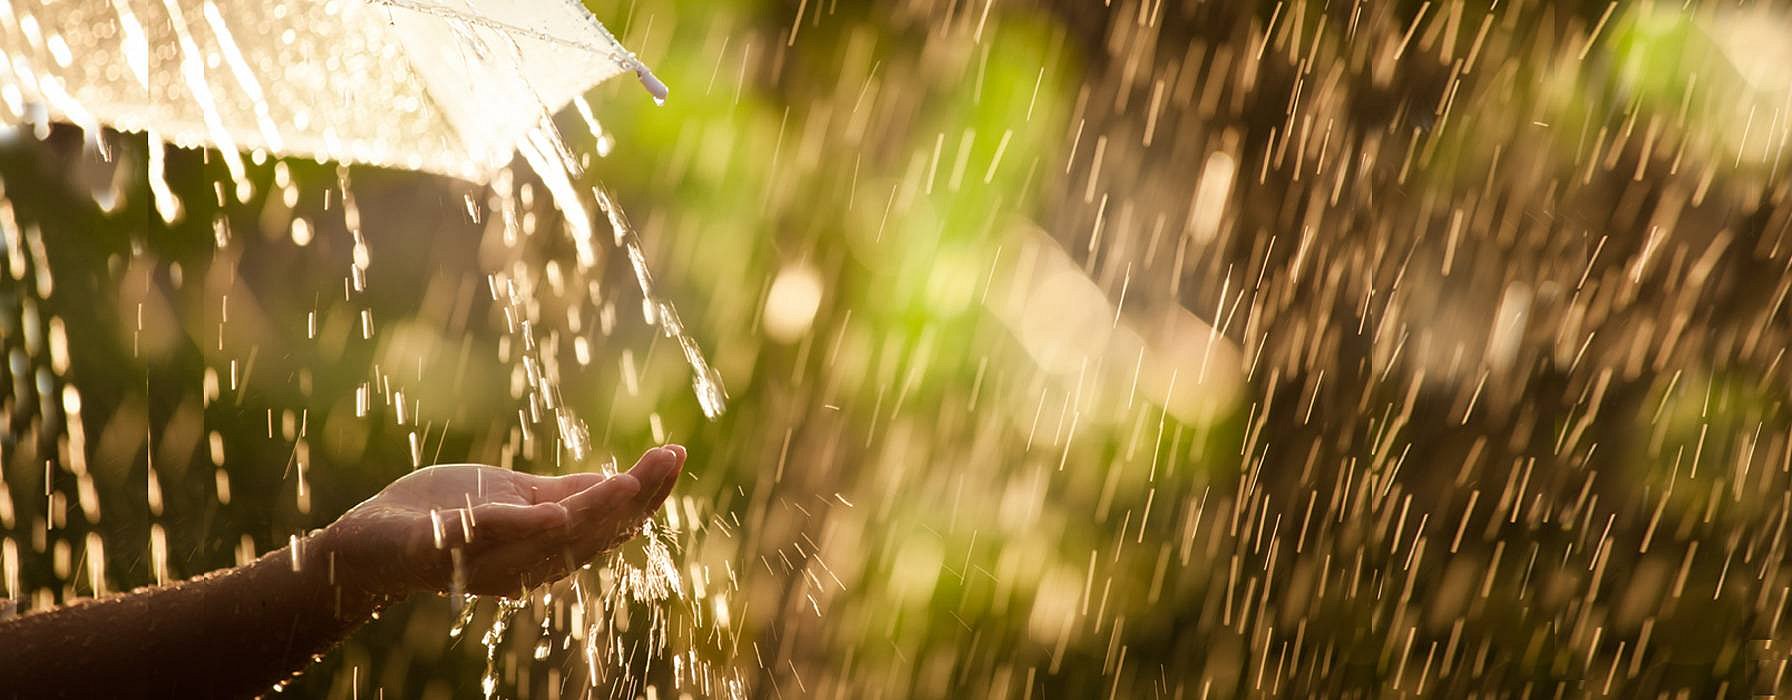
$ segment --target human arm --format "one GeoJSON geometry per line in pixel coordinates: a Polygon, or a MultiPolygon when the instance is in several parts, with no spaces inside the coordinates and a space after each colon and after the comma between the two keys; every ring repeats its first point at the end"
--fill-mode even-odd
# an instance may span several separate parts
{"type": "Polygon", "coordinates": [[[474,594],[512,595],[563,576],[632,536],[669,494],[686,458],[682,447],[670,446],[650,450],[629,472],[608,478],[595,474],[543,477],[478,465],[443,465],[420,470],[401,478],[330,525],[246,565],[209,574],[186,582],[103,598],[0,623],[0,697],[250,697],[264,692],[306,666],[386,605],[415,593],[460,590],[474,594]]]}

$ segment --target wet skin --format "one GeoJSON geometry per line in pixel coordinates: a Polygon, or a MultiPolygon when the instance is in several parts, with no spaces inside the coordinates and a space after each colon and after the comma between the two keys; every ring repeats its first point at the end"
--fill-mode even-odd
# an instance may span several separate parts
{"type": "Polygon", "coordinates": [[[414,594],[456,592],[511,596],[564,576],[633,536],[670,494],[687,456],[683,447],[672,445],[649,450],[628,472],[608,477],[590,472],[549,478],[481,465],[437,465],[400,478],[329,525],[248,564],[179,583],[88,601],[0,623],[0,698],[103,697],[253,697],[293,675],[387,605],[414,594]]]}

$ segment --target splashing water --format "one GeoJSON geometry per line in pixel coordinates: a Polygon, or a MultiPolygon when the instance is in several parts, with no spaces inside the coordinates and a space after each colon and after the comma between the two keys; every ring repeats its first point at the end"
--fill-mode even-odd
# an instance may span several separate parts
{"type": "MultiPolygon", "coordinates": [[[[602,180],[645,201],[679,201],[667,239],[691,237],[690,284],[716,301],[693,325],[728,355],[733,397],[649,272],[648,246],[551,124],[531,122],[518,171],[466,211],[486,231],[478,255],[494,302],[471,314],[513,377],[479,427],[456,425],[448,451],[545,471],[649,432],[631,421],[666,394],[638,389],[645,361],[580,345],[612,338],[617,302],[639,291],[652,335],[675,342],[705,417],[732,403],[739,424],[720,437],[672,416],[669,430],[736,468],[701,475],[624,551],[548,587],[530,610],[501,611],[493,644],[463,649],[488,698],[505,689],[493,654],[515,661],[518,696],[607,697],[993,696],[1186,697],[1497,693],[1708,696],[1783,677],[1792,428],[1785,405],[1792,208],[1781,16],[1734,15],[1733,3],[1471,3],[1056,3],[979,3],[983,13],[869,9],[864,20],[818,15],[769,29],[707,12],[630,16],[735,99],[727,108],[680,114],[677,127],[616,118],[618,137],[662,136],[673,145],[602,180]],[[1688,39],[1734,22],[1748,49],[1736,68],[1675,58],[1688,39]],[[781,221],[774,232],[710,225],[723,217],[781,221]],[[516,631],[534,613],[543,633],[520,644],[516,631]],[[729,187],[730,198],[680,196],[729,187]]],[[[219,373],[186,421],[138,419],[80,381],[139,382],[81,364],[96,325],[75,313],[91,267],[51,280],[42,262],[72,248],[32,201],[0,215],[15,324],[2,330],[12,414],[0,548],[8,597],[26,609],[123,582],[117,545],[82,536],[120,488],[85,458],[153,454],[149,480],[168,468],[163,443],[229,444],[232,464],[253,463],[262,427],[228,424],[229,400],[258,411],[268,384],[311,382],[263,342],[259,371],[222,366],[247,355],[241,301],[184,327],[155,319],[180,278],[154,240],[117,255],[126,344],[173,326],[201,339],[219,373]]],[[[387,256],[405,248],[369,224],[365,239],[308,210],[310,251],[355,249],[335,335],[375,347],[397,336],[355,333],[396,264],[366,278],[367,237],[387,256]]],[[[195,157],[152,153],[150,194],[122,208],[172,220],[222,207],[243,221],[229,165],[213,155],[207,183],[177,196],[195,157]]],[[[125,26],[118,79],[161,68],[186,85],[154,2],[133,4],[156,40],[125,26]]],[[[246,26],[236,26],[241,62],[193,8],[185,13],[215,96],[256,56],[246,26]]],[[[284,456],[304,442],[305,408],[344,399],[323,391],[271,409],[264,432],[284,456]]],[[[188,281],[256,268],[257,238],[231,238],[220,215],[213,275],[183,257],[188,281]]],[[[163,514],[157,485],[151,571],[172,581],[192,533],[163,514]]],[[[429,432],[385,366],[373,380],[419,463],[429,432]]],[[[476,334],[435,314],[389,315],[435,335],[476,334]]],[[[260,298],[272,326],[296,327],[286,287],[260,298]]],[[[441,621],[456,639],[478,624],[468,598],[441,621]]],[[[574,102],[604,156],[614,140],[583,100],[574,102]]],[[[317,440],[362,428],[312,417],[317,440]]],[[[622,63],[660,101],[664,86],[636,63],[622,63]]],[[[234,510],[281,498],[238,487],[234,510]]],[[[359,219],[350,196],[325,207],[359,219]]],[[[375,663],[414,664],[402,648],[375,663]]]]}
{"type": "MultiPolygon", "coordinates": [[[[535,660],[541,660],[546,658],[552,650],[552,615],[543,615],[541,621],[540,628],[538,632],[538,637],[530,656],[535,660]]],[[[544,595],[545,602],[551,603],[552,595],[544,595]]]]}
{"type": "MultiPolygon", "coordinates": [[[[642,298],[645,322],[659,327],[665,336],[675,341],[692,375],[693,391],[706,418],[715,419],[725,410],[726,401],[719,374],[711,367],[695,339],[688,334],[674,305],[659,295],[653,281],[641,241],[610,193],[600,185],[591,188],[593,198],[611,226],[613,242],[625,255],[642,298]]],[[[518,152],[551,194],[554,205],[561,211],[565,229],[576,245],[579,268],[587,271],[596,265],[591,216],[572,180],[581,172],[557,130],[549,123],[528,133],[528,138],[518,146],[518,152]]],[[[561,401],[556,409],[556,423],[562,440],[578,459],[585,455],[590,431],[561,401]]],[[[594,118],[586,120],[599,144],[606,137],[594,118]]],[[[550,377],[546,396],[558,393],[550,377]]],[[[664,95],[656,92],[656,101],[664,95]]]]}
{"type": "MultiPolygon", "coordinates": [[[[352,306],[349,337],[372,347],[391,339],[377,340],[368,272],[374,257],[367,240],[379,232],[363,232],[360,206],[350,182],[348,161],[423,168],[463,177],[477,172],[356,141],[354,137],[325,127],[321,144],[304,133],[313,116],[303,109],[331,105],[292,104],[290,82],[270,80],[260,34],[241,31],[255,22],[232,25],[238,11],[229,5],[162,0],[173,34],[164,38],[160,13],[133,13],[129,3],[111,2],[122,49],[121,73],[146,92],[161,88],[161,45],[173,45],[178,82],[197,107],[199,131],[146,129],[148,188],[155,217],[170,226],[190,214],[207,211],[220,255],[230,244],[231,220],[225,209],[250,202],[270,150],[279,159],[290,145],[294,154],[337,160],[334,189],[323,192],[322,210],[338,215],[350,241],[350,261],[343,279],[342,299],[352,306]],[[225,173],[213,196],[175,193],[166,136],[176,146],[216,145],[225,173]]],[[[649,524],[639,566],[615,557],[575,577],[596,580],[599,585],[565,584],[576,592],[571,606],[586,611],[577,635],[606,641],[600,646],[610,662],[619,662],[625,630],[608,622],[631,604],[648,607],[646,625],[653,649],[666,649],[671,626],[662,605],[683,595],[681,571],[673,557],[673,534],[649,524]]],[[[591,452],[591,431],[562,397],[555,348],[544,349],[540,337],[560,330],[533,316],[540,308],[541,271],[511,271],[492,275],[492,294],[504,311],[516,350],[514,360],[527,385],[527,409],[519,413],[525,433],[531,423],[551,424],[563,449],[580,461],[591,452]]],[[[642,242],[609,192],[599,187],[588,192],[612,229],[614,246],[625,258],[641,295],[644,320],[677,344],[703,416],[713,420],[725,410],[726,394],[719,376],[687,329],[674,304],[655,289],[642,242]]],[[[597,219],[576,182],[585,174],[546,113],[514,148],[561,212],[562,229],[576,248],[579,274],[597,275],[600,252],[593,230],[597,219]]],[[[419,417],[421,403],[409,403],[390,375],[376,366],[374,379],[355,386],[355,416],[368,417],[375,393],[384,396],[408,445],[413,466],[423,466],[430,427],[419,417]]],[[[303,248],[322,238],[319,213],[295,214],[302,198],[285,161],[275,160],[275,188],[269,192],[267,220],[280,219],[294,244],[303,248]]],[[[83,466],[87,447],[80,426],[79,395],[70,383],[62,387],[63,414],[72,420],[66,438],[81,485],[79,503],[88,521],[98,520],[97,497],[83,466]]],[[[57,80],[47,79],[32,87],[52,102],[61,118],[75,121],[93,137],[97,150],[110,160],[101,121],[57,80]]],[[[528,601],[499,599],[494,624],[481,638],[487,661],[480,685],[485,697],[494,697],[498,684],[496,659],[507,632],[528,601]]],[[[307,411],[282,414],[280,435],[291,442],[299,513],[309,513],[307,411]]],[[[207,403],[248,382],[255,365],[253,351],[246,363],[230,360],[227,383],[206,367],[207,403]]],[[[96,533],[84,540],[89,593],[107,591],[104,550],[96,533]]],[[[202,437],[216,468],[216,494],[220,505],[230,501],[222,435],[213,430],[202,437]]],[[[667,99],[667,86],[629,52],[616,57],[660,105],[667,99]]],[[[447,637],[461,638],[476,618],[478,598],[458,595],[447,637]]],[[[521,227],[507,179],[489,189],[505,215],[497,217],[508,234],[521,227]]],[[[580,96],[578,109],[590,127],[600,156],[614,143],[580,96]]],[[[554,616],[544,614],[532,657],[539,660],[552,655],[554,616]]],[[[44,258],[35,227],[21,234],[0,233],[10,248],[30,247],[32,256],[44,258]]],[[[23,312],[30,356],[39,355],[36,309],[28,299],[23,312]]],[[[39,300],[50,298],[48,264],[35,258],[30,265],[40,282],[39,300]]],[[[15,18],[13,6],[0,7],[0,25],[39,26],[28,13],[15,18]]],[[[217,349],[224,350],[229,303],[222,298],[217,349]]],[[[14,279],[24,278],[24,253],[8,250],[14,279]]],[[[305,319],[306,339],[320,338],[318,314],[315,310],[305,319]]],[[[38,394],[55,395],[51,377],[38,371],[35,388],[38,394]]],[[[35,104],[30,118],[47,134],[47,120],[35,104]]],[[[254,542],[245,538],[238,561],[254,556],[254,542]]],[[[267,412],[267,437],[276,436],[275,411],[267,412]]],[[[167,579],[165,557],[156,556],[157,579],[167,579]]],[[[149,469],[152,503],[157,499],[154,462],[149,469]]],[[[46,472],[46,488],[53,502],[60,496],[46,472]]],[[[19,566],[9,560],[3,564],[7,577],[18,574],[19,566]]],[[[173,266],[172,286],[180,287],[181,269],[173,266]]],[[[11,367],[12,376],[30,375],[29,367],[11,367]]],[[[8,597],[18,596],[19,585],[8,580],[8,597]]],[[[55,380],[62,380],[67,360],[60,360],[55,380]]],[[[468,196],[468,215],[477,221],[478,212],[468,196]]],[[[16,353],[8,360],[25,366],[27,357],[16,353]]],[[[599,644],[588,645],[588,659],[596,659],[599,644]]],[[[310,374],[297,378],[308,395],[310,374]]],[[[397,105],[408,102],[402,96],[384,95],[397,105]]],[[[0,418],[10,418],[10,406],[0,405],[0,418]]],[[[301,48],[316,37],[299,34],[301,48]]],[[[0,480],[0,500],[11,506],[0,480]]],[[[136,331],[144,331],[140,305],[136,331]]],[[[614,43],[607,30],[595,25],[602,36],[614,43]]],[[[418,152],[442,145],[417,145],[418,152]]],[[[8,107],[19,100],[8,92],[8,107]]],[[[12,340],[0,334],[0,346],[12,340]]],[[[383,3],[405,8],[411,3],[383,3]]]]}
{"type": "Polygon", "coordinates": [[[481,687],[484,697],[489,700],[495,695],[497,680],[496,660],[499,648],[516,614],[530,604],[526,598],[513,599],[499,598],[495,618],[491,627],[481,638],[481,644],[486,648],[486,667],[481,679],[481,687]]]}
{"type": "Polygon", "coordinates": [[[718,374],[708,363],[696,341],[686,331],[678,312],[671,302],[664,300],[653,292],[654,286],[640,239],[608,191],[600,186],[592,190],[599,207],[605,214],[612,228],[616,244],[624,250],[647,309],[651,310],[648,316],[648,322],[659,326],[667,337],[675,341],[691,371],[693,390],[706,417],[714,419],[725,410],[725,394],[718,374]]]}
{"type": "Polygon", "coordinates": [[[455,618],[448,631],[448,637],[453,638],[459,638],[471,623],[477,611],[477,597],[469,595],[455,596],[455,604],[459,607],[455,618]]]}

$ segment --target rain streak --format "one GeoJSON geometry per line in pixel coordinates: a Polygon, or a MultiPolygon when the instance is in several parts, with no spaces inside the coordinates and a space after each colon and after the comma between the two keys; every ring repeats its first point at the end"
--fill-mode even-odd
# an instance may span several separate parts
{"type": "Polygon", "coordinates": [[[395,479],[435,463],[481,463],[534,474],[617,473],[641,450],[676,441],[690,451],[676,490],[635,539],[563,578],[512,596],[420,596],[396,605],[271,694],[401,698],[1516,696],[1719,697],[1791,692],[1792,312],[1792,9],[1761,2],[922,0],[876,3],[677,0],[13,0],[0,10],[0,620],[199,575],[296,543],[395,479]]]}

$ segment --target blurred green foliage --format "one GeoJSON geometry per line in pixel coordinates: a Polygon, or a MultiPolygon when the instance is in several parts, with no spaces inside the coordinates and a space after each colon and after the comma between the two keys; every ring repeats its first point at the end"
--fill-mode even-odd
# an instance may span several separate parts
{"type": "MultiPolygon", "coordinates": [[[[186,213],[168,226],[151,209],[142,135],[10,132],[0,152],[0,180],[30,254],[29,274],[0,274],[0,347],[7,351],[0,454],[23,608],[44,608],[94,594],[91,558],[106,562],[101,590],[153,583],[158,536],[175,579],[230,565],[324,522],[419,463],[475,461],[543,472],[600,469],[663,440],[687,444],[693,458],[665,525],[685,587],[677,601],[620,605],[599,621],[618,640],[592,679],[575,643],[532,657],[541,628],[557,643],[573,628],[564,593],[536,598],[499,657],[503,693],[525,698],[639,694],[1065,697],[1405,692],[1590,691],[1580,679],[1609,670],[1619,692],[1671,689],[1706,695],[1756,680],[1742,639],[1778,640],[1784,549],[1765,535],[1784,525],[1785,409],[1773,355],[1784,297],[1778,153],[1733,132],[1737,109],[1772,97],[1716,56],[1689,14],[1595,3],[1398,3],[1361,10],[1344,3],[890,4],[607,0],[587,4],[673,88],[663,108],[620,79],[587,96],[613,147],[568,109],[560,130],[638,226],[656,279],[724,378],[731,407],[714,422],[702,417],[676,346],[647,325],[625,261],[611,248],[589,278],[575,270],[558,209],[521,165],[494,189],[393,171],[257,157],[248,202],[225,199],[226,168],[209,152],[169,149],[168,178],[186,213]],[[577,461],[527,409],[518,314],[560,373],[560,398],[590,425],[596,453],[577,461]],[[811,274],[820,287],[796,334],[770,333],[777,283],[811,274]],[[359,209],[371,264],[357,293],[345,191],[359,209]],[[494,301],[498,279],[534,286],[520,310],[494,301]],[[65,387],[73,386],[86,447],[71,455],[65,387]],[[60,325],[69,360],[60,367],[43,329],[60,325]],[[290,233],[297,217],[315,233],[303,246],[290,233]],[[1221,211],[1192,211],[1205,189],[1221,211]]],[[[477,636],[449,637],[450,603],[419,599],[391,609],[285,691],[307,697],[466,695],[485,667],[477,636]]]]}

